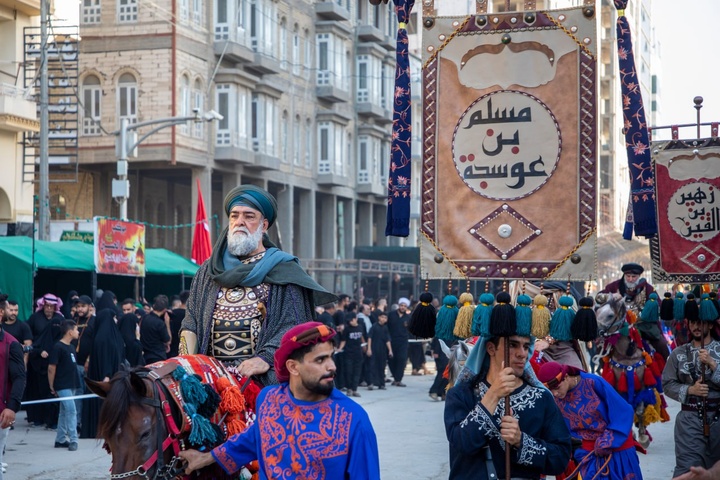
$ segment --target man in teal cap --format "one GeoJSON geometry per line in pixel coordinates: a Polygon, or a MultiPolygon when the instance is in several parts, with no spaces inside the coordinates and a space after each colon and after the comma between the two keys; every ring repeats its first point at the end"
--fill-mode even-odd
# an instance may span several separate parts
{"type": "Polygon", "coordinates": [[[273,366],[275,353],[285,332],[312,317],[315,304],[326,304],[337,299],[313,280],[300,266],[297,258],[280,250],[265,235],[277,218],[277,202],[269,192],[253,185],[241,185],[230,191],[223,202],[229,222],[216,243],[210,258],[204,262],[194,277],[181,330],[180,354],[207,354],[223,361],[236,363],[240,374],[247,376],[255,375],[264,386],[277,383],[273,366]]]}

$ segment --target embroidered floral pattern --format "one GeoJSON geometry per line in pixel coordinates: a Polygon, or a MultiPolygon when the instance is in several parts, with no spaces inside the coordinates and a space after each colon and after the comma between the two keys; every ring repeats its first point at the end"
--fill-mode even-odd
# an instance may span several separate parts
{"type": "Polygon", "coordinates": [[[396,236],[405,237],[409,235],[411,172],[411,147],[412,133],[411,116],[410,73],[408,47],[408,38],[405,26],[409,21],[409,16],[414,4],[414,0],[393,0],[399,24],[397,38],[395,86],[393,108],[393,117],[390,170],[388,178],[388,206],[385,236],[396,236]]]}
{"type": "MultiPolygon", "coordinates": [[[[644,108],[636,71],[629,24],[624,15],[619,15],[616,24],[623,111],[623,131],[625,135],[629,169],[631,176],[631,208],[626,221],[634,223],[635,235],[649,237],[657,234],[657,222],[655,216],[654,178],[649,147],[649,137],[644,108]]],[[[624,10],[629,0],[613,0],[617,11],[624,10]]],[[[627,239],[630,231],[626,226],[624,235],[627,239]]]]}
{"type": "Polygon", "coordinates": [[[517,463],[524,465],[531,465],[534,463],[533,459],[537,456],[544,457],[547,452],[547,448],[528,435],[522,433],[522,441],[517,463]]]}

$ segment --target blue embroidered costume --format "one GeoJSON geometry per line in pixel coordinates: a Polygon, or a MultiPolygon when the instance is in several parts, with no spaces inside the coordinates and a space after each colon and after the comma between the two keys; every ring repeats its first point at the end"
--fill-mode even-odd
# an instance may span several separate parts
{"type": "Polygon", "coordinates": [[[335,389],[328,398],[319,402],[309,402],[297,400],[292,396],[287,383],[262,389],[257,401],[258,409],[256,422],[244,432],[232,437],[225,443],[212,451],[213,458],[231,475],[250,461],[259,459],[259,479],[297,479],[316,480],[345,478],[375,480],[380,478],[377,440],[368,416],[360,406],[335,389]]]}
{"type": "Polygon", "coordinates": [[[643,480],[638,459],[631,433],[634,413],[632,407],[603,379],[595,375],[579,372],[580,380],[576,387],[568,391],[564,398],[556,400],[572,436],[582,441],[582,447],[577,449],[574,456],[580,467],[580,473],[583,479],[596,479],[643,480]],[[607,461],[607,467],[602,468],[607,461]]]}

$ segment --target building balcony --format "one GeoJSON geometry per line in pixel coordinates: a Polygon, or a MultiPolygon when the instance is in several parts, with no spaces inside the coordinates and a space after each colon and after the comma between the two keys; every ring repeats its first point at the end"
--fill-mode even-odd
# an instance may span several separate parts
{"type": "Polygon", "coordinates": [[[329,84],[323,85],[317,85],[316,90],[316,95],[319,99],[327,101],[333,103],[342,103],[350,101],[350,92],[348,91],[329,84]]]}
{"type": "Polygon", "coordinates": [[[242,43],[241,43],[234,39],[216,39],[213,44],[214,52],[215,56],[225,55],[222,57],[233,62],[246,64],[255,62],[256,54],[251,48],[242,43]]]}
{"type": "Polygon", "coordinates": [[[381,106],[375,103],[368,101],[358,101],[356,104],[356,111],[358,115],[362,115],[370,117],[380,121],[384,123],[392,123],[392,113],[381,106]]]}
{"type": "Polygon", "coordinates": [[[252,61],[246,65],[246,69],[258,74],[263,75],[277,74],[281,72],[280,63],[277,59],[265,53],[258,52],[254,52],[254,57],[252,61]]]}
{"type": "Polygon", "coordinates": [[[343,6],[332,0],[320,1],[315,4],[315,12],[317,16],[324,20],[341,21],[350,20],[350,12],[343,6]]]}
{"type": "Polygon", "coordinates": [[[221,162],[234,162],[245,165],[251,165],[255,163],[255,153],[249,148],[247,138],[240,138],[237,133],[224,130],[219,130],[216,134],[215,160],[221,162]]]}
{"type": "Polygon", "coordinates": [[[39,122],[37,118],[37,104],[24,98],[24,90],[8,84],[0,83],[0,130],[19,132],[28,131],[39,132],[39,122]]]}
{"type": "Polygon", "coordinates": [[[356,189],[358,194],[366,194],[373,195],[379,197],[386,197],[388,191],[387,186],[378,180],[378,181],[369,182],[363,183],[358,182],[356,189]]]}
{"type": "Polygon", "coordinates": [[[28,16],[36,16],[40,15],[40,0],[0,0],[0,7],[4,7],[11,11],[15,11],[15,10],[28,16]]]}
{"type": "Polygon", "coordinates": [[[318,174],[317,179],[317,184],[324,186],[331,186],[350,187],[350,181],[348,177],[330,172],[331,173],[324,173],[318,174]]]}

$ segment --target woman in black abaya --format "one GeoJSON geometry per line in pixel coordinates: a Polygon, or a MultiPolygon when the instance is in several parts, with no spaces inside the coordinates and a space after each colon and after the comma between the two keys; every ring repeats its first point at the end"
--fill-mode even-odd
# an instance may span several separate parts
{"type": "MultiPolygon", "coordinates": [[[[108,381],[119,369],[125,358],[125,346],[116,322],[116,309],[105,309],[98,312],[93,328],[92,342],[86,352],[89,356],[87,378],[97,381],[108,381]]],[[[82,410],[82,417],[80,438],[95,438],[99,413],[103,401],[97,398],[85,400],[82,410]]],[[[88,336],[84,336],[83,343],[88,340],[88,336]]]]}
{"type": "Polygon", "coordinates": [[[137,337],[138,317],[133,313],[129,313],[122,316],[118,323],[119,330],[125,345],[125,357],[130,367],[143,366],[145,365],[141,344],[137,337]]]}

